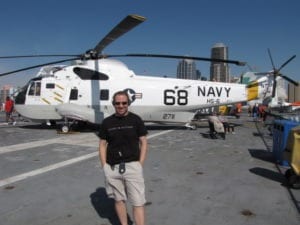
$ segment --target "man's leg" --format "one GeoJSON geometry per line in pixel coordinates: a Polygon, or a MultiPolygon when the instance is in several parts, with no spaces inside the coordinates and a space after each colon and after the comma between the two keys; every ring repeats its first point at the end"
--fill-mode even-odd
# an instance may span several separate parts
{"type": "Polygon", "coordinates": [[[124,201],[115,201],[115,209],[118,216],[119,220],[122,225],[128,225],[127,216],[127,214],[126,205],[124,201]]]}
{"type": "Polygon", "coordinates": [[[145,213],[144,206],[133,206],[133,212],[134,220],[136,225],[144,225],[145,223],[145,213]]]}

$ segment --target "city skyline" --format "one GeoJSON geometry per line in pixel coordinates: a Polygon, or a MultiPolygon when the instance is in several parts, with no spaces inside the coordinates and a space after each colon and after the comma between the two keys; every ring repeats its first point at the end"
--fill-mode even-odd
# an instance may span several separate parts
{"type": "MultiPolygon", "coordinates": [[[[298,13],[300,2],[296,0],[290,0],[283,2],[279,0],[273,0],[272,4],[259,0],[203,1],[188,0],[184,3],[178,0],[167,0],[163,1],[153,0],[116,0],[106,1],[88,0],[84,2],[76,0],[71,2],[64,0],[48,0],[42,1],[29,0],[24,2],[18,2],[18,8],[14,2],[6,1],[2,3],[2,12],[0,16],[0,23],[2,30],[0,46],[0,56],[36,54],[80,54],[93,47],[118,23],[128,14],[137,14],[147,17],[146,21],[113,43],[105,49],[104,54],[141,53],[172,54],[205,57],[210,57],[210,50],[212,45],[219,42],[224,43],[230,48],[229,59],[247,62],[247,66],[241,67],[230,65],[231,75],[238,76],[251,69],[260,72],[272,71],[272,64],[268,55],[267,48],[271,50],[275,67],[278,68],[292,56],[300,54],[300,47],[298,43],[300,31],[300,20],[298,13]]],[[[176,77],[176,66],[179,60],[140,58],[119,58],[138,75],[142,75],[176,77]]],[[[47,62],[57,60],[57,58],[36,58],[32,59],[0,59],[0,73],[47,62]]],[[[16,86],[24,86],[28,80],[36,75],[39,69],[34,69],[4,77],[0,77],[0,84],[12,84],[16,86]]],[[[295,80],[299,80],[299,58],[297,57],[280,71],[295,80]]],[[[209,77],[210,63],[198,61],[196,63],[203,76],[209,77]]]]}

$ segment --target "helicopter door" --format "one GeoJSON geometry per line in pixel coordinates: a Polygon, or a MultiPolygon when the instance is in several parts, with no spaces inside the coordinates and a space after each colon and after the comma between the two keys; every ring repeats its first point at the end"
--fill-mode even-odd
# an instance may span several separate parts
{"type": "Polygon", "coordinates": [[[39,81],[32,81],[30,84],[28,92],[28,95],[26,99],[26,103],[33,104],[39,104],[40,100],[41,90],[41,82],[39,81]]]}

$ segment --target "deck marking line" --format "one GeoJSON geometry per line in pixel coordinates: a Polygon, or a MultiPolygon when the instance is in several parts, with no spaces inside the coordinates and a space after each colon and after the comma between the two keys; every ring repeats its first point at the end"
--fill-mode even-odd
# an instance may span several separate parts
{"type": "MultiPolygon", "coordinates": [[[[0,181],[0,187],[19,181],[44,173],[69,165],[85,160],[89,159],[93,157],[98,156],[98,152],[99,151],[95,152],[78,157],[61,162],[48,166],[25,173],[8,178],[1,180],[0,181]]],[[[172,130],[166,130],[168,131],[163,131],[155,134],[149,135],[148,138],[149,139],[168,133],[174,131],[172,130]]]]}
{"type": "Polygon", "coordinates": [[[59,143],[60,144],[80,145],[81,146],[91,146],[91,142],[95,140],[92,138],[91,140],[90,134],[83,134],[79,140],[77,136],[71,136],[67,139],[62,136],[57,138],[51,138],[53,139],[35,141],[23,143],[1,147],[0,148],[0,154],[8,153],[10,152],[26,150],[26,149],[44,146],[47,145],[59,143]]]}
{"type": "Polygon", "coordinates": [[[54,139],[40,141],[36,141],[25,143],[18,144],[9,146],[0,147],[0,154],[8,153],[10,152],[22,150],[27,150],[25,149],[31,148],[38,147],[50,144],[57,143],[62,139],[60,138],[52,138],[54,139]]]}
{"type": "Polygon", "coordinates": [[[80,157],[75,158],[58,163],[38,169],[25,173],[18,175],[2,180],[0,180],[0,187],[13,183],[18,181],[23,180],[30,177],[44,173],[49,171],[63,167],[78,162],[91,158],[98,155],[98,152],[94,152],[80,157]]]}

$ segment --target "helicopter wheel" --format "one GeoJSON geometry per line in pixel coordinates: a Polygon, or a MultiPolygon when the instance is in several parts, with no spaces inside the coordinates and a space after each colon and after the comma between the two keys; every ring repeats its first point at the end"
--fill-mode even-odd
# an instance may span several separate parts
{"type": "Polygon", "coordinates": [[[62,132],[64,133],[68,133],[69,131],[69,126],[67,125],[63,125],[61,128],[62,132]]]}

